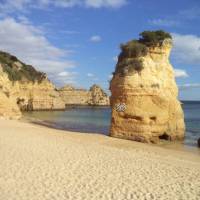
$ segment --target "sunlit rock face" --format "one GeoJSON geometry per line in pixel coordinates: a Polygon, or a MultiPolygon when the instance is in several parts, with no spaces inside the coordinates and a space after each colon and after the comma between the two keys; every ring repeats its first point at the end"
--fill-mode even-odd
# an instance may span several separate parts
{"type": "Polygon", "coordinates": [[[89,91],[89,95],[88,104],[91,105],[100,105],[104,106],[105,104],[105,106],[110,105],[110,103],[109,96],[105,93],[101,87],[97,85],[93,85],[90,89],[89,91]]]}
{"type": "Polygon", "coordinates": [[[174,71],[169,61],[169,57],[172,46],[172,39],[165,39],[161,44],[147,47],[147,51],[145,55],[131,57],[131,53],[124,53],[123,50],[119,57],[115,72],[110,84],[111,96],[112,117],[111,122],[110,135],[114,137],[133,140],[143,142],[152,142],[157,143],[160,139],[173,140],[180,140],[184,138],[185,125],[184,124],[184,117],[180,102],[178,100],[178,89],[175,80],[174,71]]]}
{"type": "Polygon", "coordinates": [[[21,113],[20,110],[15,101],[15,98],[11,97],[10,94],[9,90],[10,86],[10,82],[8,78],[7,79],[7,75],[3,72],[1,64],[0,65],[0,118],[9,119],[19,119],[21,117],[21,113]]]}
{"type": "Polygon", "coordinates": [[[67,85],[59,89],[59,93],[65,103],[66,106],[71,105],[82,105],[101,106],[107,106],[110,104],[109,97],[103,90],[100,86],[96,85],[93,85],[90,89],[90,90],[81,89],[77,89],[73,87],[67,85]]]}
{"type": "Polygon", "coordinates": [[[61,98],[53,83],[51,83],[47,78],[45,79],[44,79],[40,82],[22,82],[16,81],[12,86],[10,89],[10,93],[12,97],[15,97],[16,101],[16,102],[22,111],[44,110],[64,110],[65,108],[65,104],[63,100],[61,98]]]}
{"type": "Polygon", "coordinates": [[[21,115],[21,111],[44,110],[56,110],[65,109],[65,104],[56,88],[54,84],[50,82],[45,74],[36,70],[34,67],[25,64],[19,60],[14,56],[8,53],[0,51],[0,117],[5,118],[11,118],[18,119],[21,115]]]}

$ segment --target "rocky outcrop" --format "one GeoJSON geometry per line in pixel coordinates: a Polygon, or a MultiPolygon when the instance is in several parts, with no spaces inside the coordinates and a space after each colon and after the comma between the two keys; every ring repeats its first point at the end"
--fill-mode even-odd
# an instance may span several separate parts
{"type": "Polygon", "coordinates": [[[143,142],[153,142],[157,143],[160,139],[173,140],[180,140],[184,138],[185,125],[184,124],[184,117],[181,105],[177,98],[178,94],[178,89],[175,80],[174,72],[172,66],[169,61],[169,57],[172,46],[172,40],[169,38],[165,38],[157,43],[152,44],[141,41],[132,41],[123,46],[122,47],[122,51],[119,57],[115,72],[110,84],[111,96],[112,115],[110,133],[111,136],[143,142]]]}
{"type": "Polygon", "coordinates": [[[61,98],[54,85],[46,78],[39,83],[38,82],[32,83],[33,82],[24,83],[16,82],[12,85],[12,89],[10,91],[11,96],[15,97],[17,103],[21,110],[25,111],[38,110],[60,110],[65,109],[65,105],[63,100],[61,98]]]}
{"type": "Polygon", "coordinates": [[[65,109],[65,105],[54,85],[50,82],[44,73],[35,70],[32,66],[24,64],[16,58],[16,57],[4,52],[0,52],[0,116],[11,118],[19,118],[21,115],[20,109],[21,111],[40,110],[46,110],[65,109]]]}
{"type": "Polygon", "coordinates": [[[76,89],[73,87],[69,86],[65,86],[63,87],[61,87],[63,88],[59,89],[59,92],[61,97],[65,103],[65,105],[87,105],[87,103],[89,92],[87,90],[81,89],[76,89]]]}
{"type": "Polygon", "coordinates": [[[77,89],[73,87],[69,86],[65,86],[59,90],[60,95],[65,103],[65,105],[91,105],[98,106],[103,105],[101,106],[109,105],[109,98],[107,94],[97,85],[93,85],[90,89],[90,90],[81,89],[77,89]]]}
{"type": "Polygon", "coordinates": [[[66,105],[109,105],[109,98],[103,90],[99,86],[95,85],[91,87],[89,91],[81,89],[76,89],[67,85],[59,90],[57,90],[53,83],[50,82],[45,74],[34,69],[35,68],[22,62],[15,57],[5,52],[0,52],[0,117],[9,118],[19,118],[21,115],[21,111],[48,110],[64,110],[66,105]]]}
{"type": "Polygon", "coordinates": [[[21,117],[21,113],[18,107],[14,101],[15,100],[11,99],[7,96],[1,91],[0,92],[0,118],[9,119],[19,119],[21,117]]]}
{"type": "Polygon", "coordinates": [[[88,104],[91,105],[109,105],[110,103],[109,96],[105,93],[101,87],[97,85],[93,85],[90,89],[89,91],[89,95],[88,104]]]}
{"type": "Polygon", "coordinates": [[[9,86],[9,81],[6,74],[4,73],[2,69],[2,65],[0,63],[0,118],[13,119],[19,119],[21,117],[21,113],[19,108],[16,103],[14,98],[10,97],[9,86]]]}

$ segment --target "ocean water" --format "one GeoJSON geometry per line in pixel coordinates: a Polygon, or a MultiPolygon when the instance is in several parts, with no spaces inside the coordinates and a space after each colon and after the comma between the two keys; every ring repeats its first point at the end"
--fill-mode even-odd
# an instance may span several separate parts
{"type": "Polygon", "coordinates": [[[193,146],[197,146],[197,141],[199,137],[200,139],[200,101],[183,101],[183,108],[185,117],[186,131],[186,136],[184,142],[185,145],[193,146]]]}
{"type": "MultiPolygon", "coordinates": [[[[81,106],[79,107],[70,107],[63,111],[36,111],[32,112],[24,113],[24,117],[29,120],[33,122],[38,123],[54,128],[80,132],[97,133],[108,135],[110,122],[111,111],[109,107],[90,107],[86,106],[86,107],[81,106]]],[[[200,101],[196,102],[188,101],[183,102],[183,108],[185,116],[186,130],[186,136],[184,142],[185,146],[197,146],[197,139],[200,138],[200,101]]]]}

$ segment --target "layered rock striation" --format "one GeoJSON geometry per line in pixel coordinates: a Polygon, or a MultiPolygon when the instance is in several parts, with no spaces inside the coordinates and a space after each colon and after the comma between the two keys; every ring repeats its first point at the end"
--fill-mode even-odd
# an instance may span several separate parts
{"type": "Polygon", "coordinates": [[[33,83],[31,82],[25,83],[15,82],[10,92],[11,96],[15,97],[17,103],[20,108],[20,110],[24,111],[45,110],[64,110],[65,108],[65,104],[61,97],[60,96],[55,86],[46,78],[39,83],[37,82],[33,83]]]}
{"type": "MultiPolygon", "coordinates": [[[[113,77],[110,84],[111,95],[112,117],[111,122],[110,135],[115,137],[143,142],[153,142],[157,143],[160,139],[173,140],[180,140],[184,138],[185,125],[184,124],[184,115],[178,98],[178,89],[175,81],[175,77],[173,68],[169,61],[169,57],[172,46],[172,40],[169,34],[152,42],[151,38],[146,37],[144,33],[143,37],[138,40],[131,41],[121,47],[122,51],[119,57],[113,77]]],[[[151,33],[159,35],[159,32],[149,32],[151,33]]]]}
{"type": "Polygon", "coordinates": [[[3,116],[5,118],[19,118],[21,115],[21,111],[44,110],[65,109],[65,105],[59,94],[56,89],[56,88],[48,79],[44,73],[37,71],[33,66],[27,65],[20,61],[16,57],[4,52],[0,52],[0,112],[0,116],[3,116]]]}
{"type": "Polygon", "coordinates": [[[31,65],[27,65],[8,53],[0,51],[0,117],[7,118],[21,118],[21,111],[48,110],[64,110],[67,105],[109,105],[109,98],[103,90],[99,86],[95,85],[90,88],[90,90],[76,89],[70,86],[66,86],[58,90],[52,82],[48,80],[47,76],[43,73],[38,71],[33,67],[31,65]]]}
{"type": "Polygon", "coordinates": [[[2,65],[0,63],[0,118],[13,119],[19,119],[21,116],[21,114],[20,110],[15,101],[15,98],[11,97],[10,94],[9,85],[9,81],[6,74],[4,73],[2,69],[2,65]]]}
{"type": "Polygon", "coordinates": [[[106,106],[110,104],[109,100],[109,96],[102,90],[100,86],[96,85],[93,85],[89,90],[81,89],[77,89],[71,86],[65,86],[60,89],[59,90],[60,95],[65,103],[66,106],[71,105],[85,105],[102,106],[106,106]]]}

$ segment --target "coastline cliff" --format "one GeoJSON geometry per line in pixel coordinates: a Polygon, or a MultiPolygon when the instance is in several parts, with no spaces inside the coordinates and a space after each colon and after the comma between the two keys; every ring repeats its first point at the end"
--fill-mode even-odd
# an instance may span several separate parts
{"type": "Polygon", "coordinates": [[[38,71],[31,65],[27,65],[14,56],[8,53],[0,51],[0,117],[6,118],[17,119],[21,117],[21,111],[48,110],[65,110],[66,105],[70,104],[77,105],[109,105],[109,98],[103,91],[99,86],[93,86],[89,91],[85,90],[81,90],[73,89],[68,86],[58,90],[54,84],[47,78],[46,74],[38,71]]]}
{"type": "Polygon", "coordinates": [[[58,90],[61,97],[65,103],[66,107],[68,105],[82,105],[101,106],[106,106],[110,105],[110,103],[109,96],[103,91],[101,87],[97,85],[93,85],[89,90],[81,89],[77,89],[71,86],[66,85],[58,90]]]}
{"type": "MultiPolygon", "coordinates": [[[[6,90],[8,95],[8,99],[13,102],[12,105],[17,104],[16,106],[21,111],[44,110],[65,109],[65,105],[58,93],[55,86],[49,81],[45,73],[40,72],[30,65],[25,64],[16,58],[16,57],[5,52],[0,52],[0,85],[2,89],[6,90]]],[[[9,103],[6,107],[10,107],[9,103]]]]}
{"type": "Polygon", "coordinates": [[[143,142],[152,142],[157,143],[160,139],[171,140],[180,140],[184,138],[185,125],[184,124],[184,115],[180,103],[177,98],[178,96],[178,89],[175,80],[174,71],[172,66],[169,61],[169,57],[172,46],[172,40],[170,34],[160,31],[150,32],[143,32],[140,39],[131,41],[121,46],[121,50],[116,67],[113,78],[110,83],[112,115],[110,133],[111,136],[143,142]]]}

